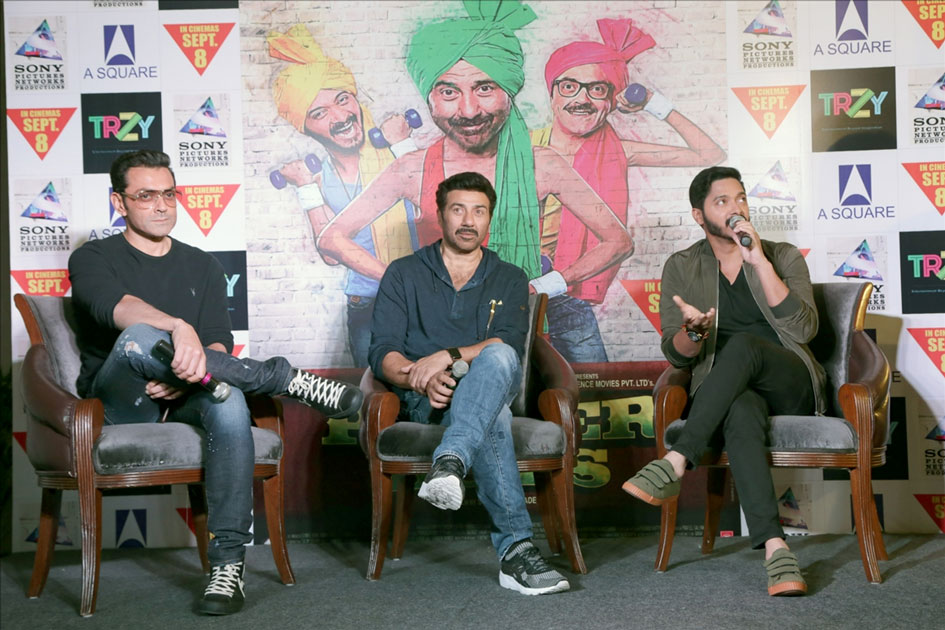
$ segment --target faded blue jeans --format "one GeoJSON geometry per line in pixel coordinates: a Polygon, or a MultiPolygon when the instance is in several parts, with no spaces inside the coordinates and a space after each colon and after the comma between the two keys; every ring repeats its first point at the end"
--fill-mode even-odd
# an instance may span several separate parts
{"type": "MultiPolygon", "coordinates": [[[[276,394],[285,392],[292,370],[285,358],[277,357],[264,362],[233,357],[229,354],[207,349],[207,370],[218,379],[231,385],[231,394],[223,403],[215,403],[208,392],[198,388],[170,405],[169,420],[191,424],[205,431],[205,483],[208,506],[208,529],[213,535],[210,541],[208,555],[211,565],[215,566],[242,561],[245,551],[244,547],[251,539],[254,450],[250,415],[243,393],[276,394]]],[[[159,339],[170,341],[169,334],[145,324],[137,324],[123,330],[93,381],[89,394],[103,401],[107,424],[158,422],[164,407],[145,393],[145,385],[152,379],[175,385],[183,385],[163,363],[151,356],[150,350],[159,339]]]]}
{"type": "Polygon", "coordinates": [[[410,391],[405,394],[405,411],[409,420],[424,423],[439,423],[447,428],[441,442],[434,453],[434,459],[446,455],[457,456],[463,463],[466,471],[471,471],[477,484],[478,497],[490,515],[493,524],[492,541],[500,560],[512,544],[532,537],[532,523],[526,507],[525,498],[517,465],[510,427],[512,415],[509,405],[520,389],[522,378],[520,358],[512,347],[502,343],[495,343],[485,347],[477,358],[471,362],[469,373],[458,384],[449,408],[444,411],[432,409],[426,396],[410,391]]]}
{"type": "Polygon", "coordinates": [[[549,336],[552,346],[570,363],[590,363],[609,362],[601,336],[597,320],[590,304],[586,301],[565,294],[549,298],[546,312],[549,336]]]}

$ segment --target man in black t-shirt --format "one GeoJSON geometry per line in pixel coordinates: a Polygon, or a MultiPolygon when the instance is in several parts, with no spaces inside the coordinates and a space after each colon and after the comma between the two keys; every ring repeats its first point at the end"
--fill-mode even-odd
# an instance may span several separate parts
{"type": "Polygon", "coordinates": [[[213,572],[200,604],[200,612],[219,615],[236,612],[242,607],[245,545],[251,541],[252,495],[254,452],[250,415],[243,394],[289,395],[334,418],[356,414],[363,396],[357,388],[295,369],[282,356],[263,361],[232,357],[233,342],[222,266],[213,256],[169,237],[176,222],[177,189],[168,156],[162,152],[140,151],[121,155],[111,166],[112,204],[126,220],[126,231],[103,240],[87,242],[70,256],[69,269],[79,332],[77,337],[82,364],[77,386],[80,395],[102,399],[107,423],[156,422],[166,413],[169,420],[190,423],[206,431],[205,480],[208,504],[209,558],[213,572]],[[228,398],[204,389],[211,377],[231,385],[228,398]],[[173,357],[163,361],[152,351],[159,341],[171,342],[173,357]]]}
{"type": "Polygon", "coordinates": [[[693,219],[704,229],[705,238],[670,257],[663,268],[660,308],[663,353],[673,366],[692,369],[690,389],[692,400],[685,426],[666,457],[649,463],[622,486],[627,493],[656,506],[675,496],[680,490],[679,477],[699,463],[707,446],[725,447],[754,548],[764,548],[769,595],[801,595],[807,591],[796,557],[787,547],[779,521],[778,506],[767,458],[766,444],[769,414],[807,415],[824,411],[825,372],[805,345],[817,334],[818,318],[806,261],[794,245],[761,240],[749,220],[747,197],[738,170],[728,167],[712,167],[699,172],[689,188],[693,219]]]}

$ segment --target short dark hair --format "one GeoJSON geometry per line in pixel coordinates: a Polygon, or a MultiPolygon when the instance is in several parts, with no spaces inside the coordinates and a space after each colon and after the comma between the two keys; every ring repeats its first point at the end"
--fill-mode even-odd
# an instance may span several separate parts
{"type": "Polygon", "coordinates": [[[476,191],[485,194],[489,201],[489,215],[491,219],[497,198],[494,188],[488,179],[478,172],[461,172],[442,181],[437,187],[436,196],[437,212],[442,213],[445,208],[448,193],[455,190],[476,191]]]}
{"type": "Polygon", "coordinates": [[[127,152],[115,159],[110,168],[110,178],[113,191],[120,193],[126,190],[127,185],[126,174],[129,169],[136,167],[159,168],[167,168],[176,182],[176,178],[171,168],[169,156],[164,152],[148,150],[141,150],[133,152],[127,152]]]}
{"type": "Polygon", "coordinates": [[[721,166],[713,166],[703,170],[696,175],[691,184],[689,190],[689,196],[692,208],[704,209],[704,202],[708,194],[712,184],[716,181],[729,178],[736,179],[741,185],[744,191],[744,184],[742,181],[740,172],[736,168],[721,166]]]}

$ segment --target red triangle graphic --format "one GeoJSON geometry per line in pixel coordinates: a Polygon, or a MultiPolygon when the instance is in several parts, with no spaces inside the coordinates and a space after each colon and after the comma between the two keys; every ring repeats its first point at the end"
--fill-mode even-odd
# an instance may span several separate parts
{"type": "Polygon", "coordinates": [[[659,308],[660,288],[661,281],[658,279],[652,279],[648,280],[621,280],[621,284],[646,316],[657,332],[661,332],[659,308]]]}
{"type": "Polygon", "coordinates": [[[44,159],[77,109],[73,108],[53,108],[41,109],[37,108],[25,109],[8,109],[6,113],[36,153],[40,159],[44,159]]]}
{"type": "Polygon", "coordinates": [[[196,534],[194,523],[193,521],[192,508],[186,507],[188,508],[176,508],[176,510],[180,516],[185,522],[192,533],[196,534]]]}
{"type": "Polygon", "coordinates": [[[945,162],[920,162],[918,163],[903,163],[902,165],[931,202],[940,215],[945,215],[945,162]]]}
{"type": "Polygon", "coordinates": [[[212,229],[239,187],[239,184],[224,184],[222,185],[205,185],[183,186],[178,187],[181,191],[181,201],[188,213],[206,237],[212,229]]]}
{"type": "Polygon", "coordinates": [[[770,140],[778,129],[805,88],[805,85],[787,85],[785,86],[767,86],[732,88],[733,91],[770,140]]]}
{"type": "Polygon", "coordinates": [[[945,533],[945,495],[941,494],[915,494],[914,496],[926,511],[942,532],[945,533]]]}
{"type": "Polygon", "coordinates": [[[11,273],[25,293],[29,295],[39,295],[64,296],[69,290],[71,286],[67,269],[52,269],[48,270],[12,270],[11,273]]]}
{"type": "Polygon", "coordinates": [[[932,362],[945,377],[945,328],[907,328],[909,332],[924,351],[932,362]]]}
{"type": "Polygon", "coordinates": [[[202,76],[234,26],[234,23],[202,23],[200,24],[165,24],[164,27],[198,73],[202,76]]]}
{"type": "Polygon", "coordinates": [[[799,248],[799,250],[802,255],[805,259],[811,250],[811,248],[799,248]]]}
{"type": "Polygon", "coordinates": [[[234,344],[233,350],[231,354],[236,357],[239,357],[242,351],[246,346],[246,344],[234,344]]]}
{"type": "Polygon", "coordinates": [[[902,0],[902,3],[934,44],[940,49],[945,39],[945,3],[940,0],[902,0]]]}
{"type": "Polygon", "coordinates": [[[16,441],[20,445],[24,452],[26,452],[26,431],[16,431],[18,432],[13,432],[13,436],[16,441]]]}

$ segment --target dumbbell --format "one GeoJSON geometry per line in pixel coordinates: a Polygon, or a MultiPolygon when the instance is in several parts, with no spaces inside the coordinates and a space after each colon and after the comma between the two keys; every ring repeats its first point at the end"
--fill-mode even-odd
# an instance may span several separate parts
{"type": "MultiPolygon", "coordinates": [[[[269,173],[269,179],[272,185],[277,189],[281,190],[287,185],[287,181],[280,171],[277,169],[269,173]]],[[[304,157],[304,162],[308,169],[313,174],[318,174],[321,170],[321,163],[315,154],[309,154],[304,157]]]]}
{"type": "MultiPolygon", "coordinates": [[[[378,149],[388,147],[389,143],[379,128],[375,127],[370,130],[368,134],[371,144],[378,149]]],[[[416,129],[422,126],[422,120],[418,112],[412,108],[405,111],[404,115],[410,128],[416,129]]]]}
{"type": "Polygon", "coordinates": [[[645,87],[638,83],[633,83],[627,87],[624,93],[624,97],[629,105],[642,105],[647,100],[647,92],[645,87]]]}

